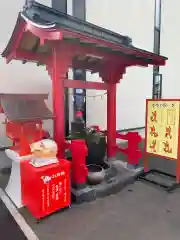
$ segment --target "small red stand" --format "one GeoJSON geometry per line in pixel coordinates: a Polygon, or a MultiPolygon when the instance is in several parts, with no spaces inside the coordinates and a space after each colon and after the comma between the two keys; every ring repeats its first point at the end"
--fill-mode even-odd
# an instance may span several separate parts
{"type": "Polygon", "coordinates": [[[127,137],[128,135],[128,145],[127,158],[128,164],[137,165],[139,164],[139,160],[142,156],[141,150],[139,149],[139,145],[142,140],[142,138],[139,134],[138,132],[128,132],[127,137]]]}
{"type": "Polygon", "coordinates": [[[85,185],[86,183],[87,178],[88,174],[88,170],[86,164],[86,157],[88,154],[88,150],[84,140],[72,140],[71,146],[72,158],[72,182],[74,186],[78,187],[85,185]]]}
{"type": "Polygon", "coordinates": [[[56,211],[69,206],[71,202],[70,192],[70,162],[62,159],[60,159],[59,163],[45,166],[37,168],[32,165],[27,161],[23,161],[21,164],[21,173],[22,195],[22,202],[36,219],[40,219],[56,211]]]}

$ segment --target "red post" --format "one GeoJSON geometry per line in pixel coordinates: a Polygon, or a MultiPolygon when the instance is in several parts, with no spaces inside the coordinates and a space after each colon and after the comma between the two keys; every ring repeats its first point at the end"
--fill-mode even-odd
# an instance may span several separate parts
{"type": "Polygon", "coordinates": [[[116,157],[116,84],[114,83],[109,83],[109,86],[107,92],[107,158],[110,159],[116,157]]]}
{"type": "Polygon", "coordinates": [[[88,170],[86,166],[86,157],[88,153],[88,150],[84,140],[72,140],[71,146],[72,158],[72,183],[77,187],[85,186],[83,185],[86,184],[87,174],[88,176],[88,170]]]}
{"type": "Polygon", "coordinates": [[[139,160],[142,156],[141,150],[139,149],[139,145],[142,140],[142,138],[139,134],[138,132],[128,132],[127,136],[128,136],[128,164],[130,165],[137,166],[139,164],[139,160]]]}
{"type": "Polygon", "coordinates": [[[65,131],[64,112],[64,83],[63,85],[64,80],[64,76],[67,71],[67,66],[63,61],[62,56],[65,53],[61,53],[58,45],[55,43],[52,47],[53,58],[52,65],[52,87],[53,95],[52,93],[53,101],[53,111],[55,116],[54,125],[54,138],[58,146],[58,156],[59,158],[63,158],[65,153],[64,152],[65,131]]]}

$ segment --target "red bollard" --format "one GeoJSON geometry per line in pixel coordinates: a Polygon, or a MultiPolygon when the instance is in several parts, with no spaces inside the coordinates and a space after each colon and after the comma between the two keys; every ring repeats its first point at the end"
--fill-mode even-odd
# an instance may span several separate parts
{"type": "Polygon", "coordinates": [[[71,146],[72,158],[72,182],[74,186],[79,187],[83,187],[86,183],[86,179],[88,174],[88,170],[86,166],[86,157],[88,153],[88,150],[84,140],[72,140],[71,146]]]}
{"type": "Polygon", "coordinates": [[[142,156],[142,154],[140,150],[139,149],[139,144],[142,140],[141,136],[137,133],[139,132],[128,132],[128,160],[128,164],[131,165],[137,165],[139,164],[139,160],[142,156]]]}

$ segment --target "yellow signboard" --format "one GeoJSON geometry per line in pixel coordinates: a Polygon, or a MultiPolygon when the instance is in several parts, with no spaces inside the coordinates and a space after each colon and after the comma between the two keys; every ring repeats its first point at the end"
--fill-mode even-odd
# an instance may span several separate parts
{"type": "Polygon", "coordinates": [[[168,101],[152,100],[148,100],[147,103],[147,107],[146,112],[147,116],[146,135],[146,152],[148,153],[155,154],[172,159],[177,159],[178,149],[179,124],[180,105],[180,101],[166,100],[168,101]]]}

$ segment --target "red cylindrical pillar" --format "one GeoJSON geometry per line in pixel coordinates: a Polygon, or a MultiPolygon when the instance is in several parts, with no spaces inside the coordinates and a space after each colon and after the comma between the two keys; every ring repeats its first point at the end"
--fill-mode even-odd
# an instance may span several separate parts
{"type": "Polygon", "coordinates": [[[72,182],[74,186],[79,187],[84,186],[85,183],[86,185],[86,179],[88,174],[88,170],[86,166],[86,157],[88,153],[88,150],[84,140],[72,140],[71,146],[72,158],[72,182]]]}
{"type": "Polygon", "coordinates": [[[107,97],[107,157],[108,159],[115,158],[116,156],[116,147],[115,149],[116,143],[116,84],[112,83],[111,83],[108,84],[107,97]]]}
{"type": "Polygon", "coordinates": [[[64,88],[63,79],[64,75],[67,71],[67,65],[63,64],[63,62],[60,62],[60,54],[64,53],[60,53],[58,45],[55,43],[52,48],[53,52],[52,74],[52,89],[53,95],[52,93],[53,103],[53,112],[55,116],[54,123],[54,139],[56,142],[58,146],[58,156],[59,158],[63,158],[65,153],[64,152],[65,131],[64,110],[64,88]]]}

